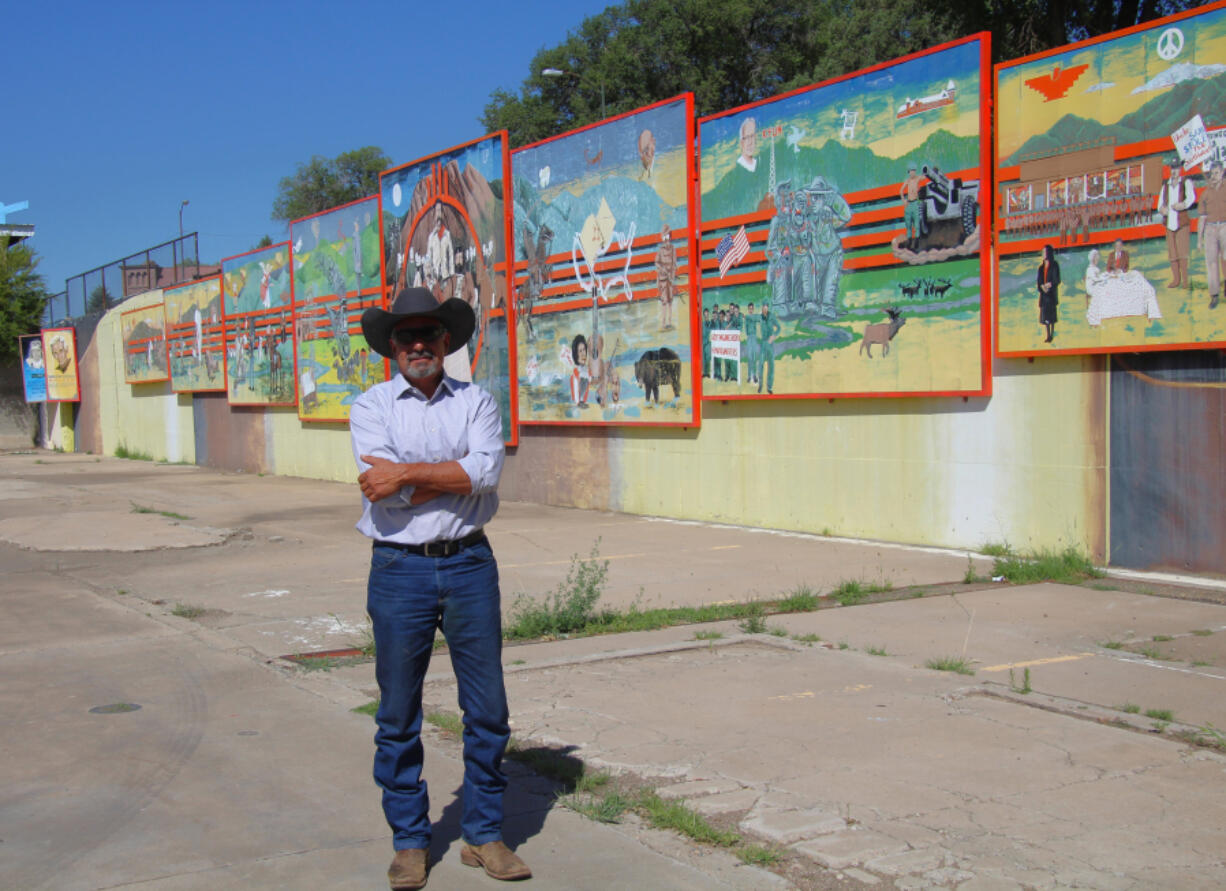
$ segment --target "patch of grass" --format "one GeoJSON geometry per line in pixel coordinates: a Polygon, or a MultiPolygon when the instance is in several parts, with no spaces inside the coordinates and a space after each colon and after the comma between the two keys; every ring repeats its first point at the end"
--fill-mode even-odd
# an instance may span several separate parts
{"type": "Polygon", "coordinates": [[[1191,667],[1207,667],[1212,666],[1213,662],[1202,660],[1195,660],[1190,663],[1191,667]]]}
{"type": "Polygon", "coordinates": [[[373,717],[376,715],[379,704],[379,700],[376,699],[362,705],[355,707],[351,711],[356,713],[363,714],[373,717]]]}
{"type": "Polygon", "coordinates": [[[522,665],[526,664],[526,660],[522,659],[515,659],[509,664],[514,665],[522,665]]]}
{"type": "Polygon", "coordinates": [[[974,675],[975,671],[970,666],[966,659],[951,657],[928,659],[924,666],[930,669],[941,671],[953,672],[966,675],[974,675]]]}
{"type": "Polygon", "coordinates": [[[1109,640],[1099,643],[1104,648],[1114,650],[1120,650],[1123,646],[1122,642],[1113,640],[1109,640]]]}
{"type": "Polygon", "coordinates": [[[768,633],[773,636],[782,638],[788,636],[788,632],[787,629],[781,626],[773,626],[768,629],[768,633]]]}
{"type": "Polygon", "coordinates": [[[996,558],[992,575],[1005,577],[1007,581],[1016,584],[1026,584],[1047,581],[1067,583],[1078,583],[1090,578],[1101,578],[1106,574],[1095,566],[1074,547],[1070,546],[1061,552],[1045,550],[1024,556],[1002,556],[996,558]]]}
{"type": "Polygon", "coordinates": [[[203,615],[207,611],[204,607],[177,602],[171,611],[172,615],[182,618],[194,620],[203,615]]]}
{"type": "Polygon", "coordinates": [[[634,802],[617,790],[611,790],[602,794],[587,792],[576,792],[558,796],[558,801],[566,807],[594,821],[609,824],[621,823],[622,815],[633,807],[634,802]]]}
{"type": "Polygon", "coordinates": [[[1147,646],[1140,649],[1140,654],[1152,659],[1162,661],[1170,661],[1171,656],[1155,646],[1147,646]]]}
{"type": "Polygon", "coordinates": [[[830,592],[830,596],[844,606],[854,605],[861,602],[871,594],[881,592],[890,591],[893,587],[891,582],[872,583],[856,580],[845,580],[830,592]]]}
{"type": "Polygon", "coordinates": [[[813,643],[820,642],[821,640],[820,636],[814,633],[806,633],[808,634],[794,635],[790,638],[794,641],[802,643],[813,643]]]}
{"type": "Polygon", "coordinates": [[[1196,629],[1191,632],[1192,635],[1203,637],[1211,636],[1214,632],[1208,629],[1196,629]]]}
{"type": "Polygon", "coordinates": [[[603,593],[607,580],[609,561],[599,559],[599,538],[593,543],[588,559],[583,559],[574,553],[565,579],[548,595],[540,601],[522,594],[511,609],[512,622],[504,631],[504,637],[511,639],[558,637],[583,630],[597,619],[596,605],[603,593]]]}
{"type": "Polygon", "coordinates": [[[1010,685],[1010,689],[1014,692],[1021,694],[1027,694],[1031,693],[1033,689],[1030,680],[1030,668],[1024,669],[1022,686],[1018,687],[1015,682],[1013,669],[1011,667],[1009,671],[1010,685]]]}
{"type": "Polygon", "coordinates": [[[736,852],[737,857],[747,865],[758,866],[770,866],[779,863],[783,858],[782,854],[775,849],[760,845],[751,845],[740,847],[736,852]]]}
{"type": "Polygon", "coordinates": [[[694,633],[694,640],[713,640],[722,639],[724,635],[720,632],[716,631],[707,631],[701,630],[694,633]]]}
{"type": "Polygon", "coordinates": [[[776,604],[776,611],[782,613],[805,612],[817,610],[820,603],[818,597],[809,587],[801,585],[795,589],[776,604]]]}
{"type": "Polygon", "coordinates": [[[1157,721],[1170,722],[1174,719],[1172,710],[1166,709],[1147,709],[1144,713],[1146,717],[1157,721]]]}
{"type": "Polygon", "coordinates": [[[463,732],[463,723],[460,717],[448,712],[438,711],[434,711],[425,713],[424,720],[428,723],[444,731],[452,734],[456,736],[461,736],[463,732]]]}
{"type": "Polygon", "coordinates": [[[1014,555],[1012,547],[1006,542],[1003,543],[987,542],[981,548],[979,552],[987,556],[996,557],[1010,557],[1014,555]]]}
{"type": "Polygon", "coordinates": [[[164,511],[130,502],[131,506],[131,512],[139,514],[157,514],[169,518],[179,520],[188,520],[190,517],[171,511],[164,511]]]}
{"type": "Polygon", "coordinates": [[[865,649],[867,654],[877,656],[887,656],[889,655],[884,647],[870,646],[865,649]]]}
{"type": "Polygon", "coordinates": [[[657,828],[670,829],[698,842],[723,847],[732,847],[740,841],[740,836],[730,831],[718,829],[697,812],[680,802],[663,801],[654,791],[649,790],[640,794],[637,804],[650,824],[657,828]]]}
{"type": "Polygon", "coordinates": [[[839,650],[845,650],[849,649],[849,644],[845,641],[839,641],[837,645],[839,650]]]}
{"type": "Polygon", "coordinates": [[[1125,703],[1117,707],[1117,709],[1128,714],[1136,714],[1140,712],[1140,706],[1132,703],[1125,703]]]}
{"type": "Polygon", "coordinates": [[[148,461],[153,461],[153,456],[149,453],[141,451],[137,449],[128,447],[126,443],[120,442],[117,446],[115,452],[115,457],[124,459],[148,461]]]}
{"type": "Polygon", "coordinates": [[[1174,639],[1171,635],[1154,635],[1151,639],[1155,642],[1168,642],[1174,639]]]}
{"type": "Polygon", "coordinates": [[[758,634],[765,633],[767,629],[766,621],[760,604],[755,604],[757,609],[745,616],[738,626],[744,634],[758,634]]]}

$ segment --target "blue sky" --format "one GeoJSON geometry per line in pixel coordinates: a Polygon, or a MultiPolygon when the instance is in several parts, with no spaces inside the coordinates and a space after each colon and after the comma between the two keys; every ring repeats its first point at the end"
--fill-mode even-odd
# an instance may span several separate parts
{"type": "Polygon", "coordinates": [[[517,91],[533,56],[609,5],[609,0],[536,0],[530,5],[482,0],[462,4],[410,2],[231,2],[193,3],[46,1],[5,5],[1,51],[7,78],[0,143],[0,204],[29,201],[30,209],[8,215],[9,222],[37,225],[34,246],[49,290],[57,294],[72,276],[177,236],[182,199],[184,232],[199,231],[201,261],[210,262],[251,249],[264,234],[283,241],[289,232],[269,217],[278,181],[316,153],[328,157],[366,145],[380,146],[398,165],[484,135],[477,119],[494,88],[517,91]]]}

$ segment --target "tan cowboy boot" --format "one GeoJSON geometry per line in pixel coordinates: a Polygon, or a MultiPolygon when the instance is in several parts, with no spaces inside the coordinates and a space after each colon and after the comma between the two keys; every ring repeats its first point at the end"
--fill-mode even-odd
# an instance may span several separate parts
{"type": "Polygon", "coordinates": [[[426,886],[428,866],[428,850],[423,848],[397,850],[388,871],[389,884],[392,891],[416,891],[426,886]]]}
{"type": "Polygon", "coordinates": [[[531,877],[532,873],[528,866],[500,840],[480,845],[464,844],[461,850],[461,862],[466,866],[483,868],[488,875],[496,879],[506,881],[526,879],[531,877]]]}

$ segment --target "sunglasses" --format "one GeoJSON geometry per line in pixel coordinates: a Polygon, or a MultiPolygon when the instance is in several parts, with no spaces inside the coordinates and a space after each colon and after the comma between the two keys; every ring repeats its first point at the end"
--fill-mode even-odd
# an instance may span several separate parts
{"type": "Polygon", "coordinates": [[[417,343],[430,343],[440,339],[447,333],[445,327],[441,325],[431,325],[433,326],[405,327],[395,329],[391,332],[390,339],[393,343],[403,346],[411,346],[417,343]]]}

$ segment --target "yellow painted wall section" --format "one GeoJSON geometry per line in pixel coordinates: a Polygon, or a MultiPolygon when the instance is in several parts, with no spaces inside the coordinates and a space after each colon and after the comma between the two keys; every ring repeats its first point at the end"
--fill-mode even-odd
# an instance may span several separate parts
{"type": "Polygon", "coordinates": [[[45,439],[46,447],[59,451],[72,452],[75,448],[75,441],[73,423],[75,403],[67,402],[47,403],[48,425],[48,435],[45,439]]]}
{"type": "Polygon", "coordinates": [[[1024,360],[999,363],[992,398],[704,403],[703,429],[696,435],[631,430],[610,450],[615,469],[611,507],[628,512],[921,544],[978,548],[991,541],[1026,549],[1076,547],[1101,558],[1105,547],[1104,373],[1101,358],[1068,357],[1031,364],[1024,360]]]}
{"type": "Polygon", "coordinates": [[[168,382],[129,384],[125,381],[124,372],[121,313],[163,302],[162,291],[155,290],[134,297],[107,313],[99,323],[94,336],[99,356],[99,405],[104,449],[109,454],[114,454],[121,446],[134,453],[149,455],[156,460],[195,463],[195,442],[192,404],[190,394],[174,394],[168,382]]]}
{"type": "Polygon", "coordinates": [[[276,474],[356,483],[357,470],[351,450],[348,424],[341,423],[306,423],[301,421],[294,410],[286,411],[270,411],[267,416],[266,439],[270,452],[268,464],[276,474]]]}

